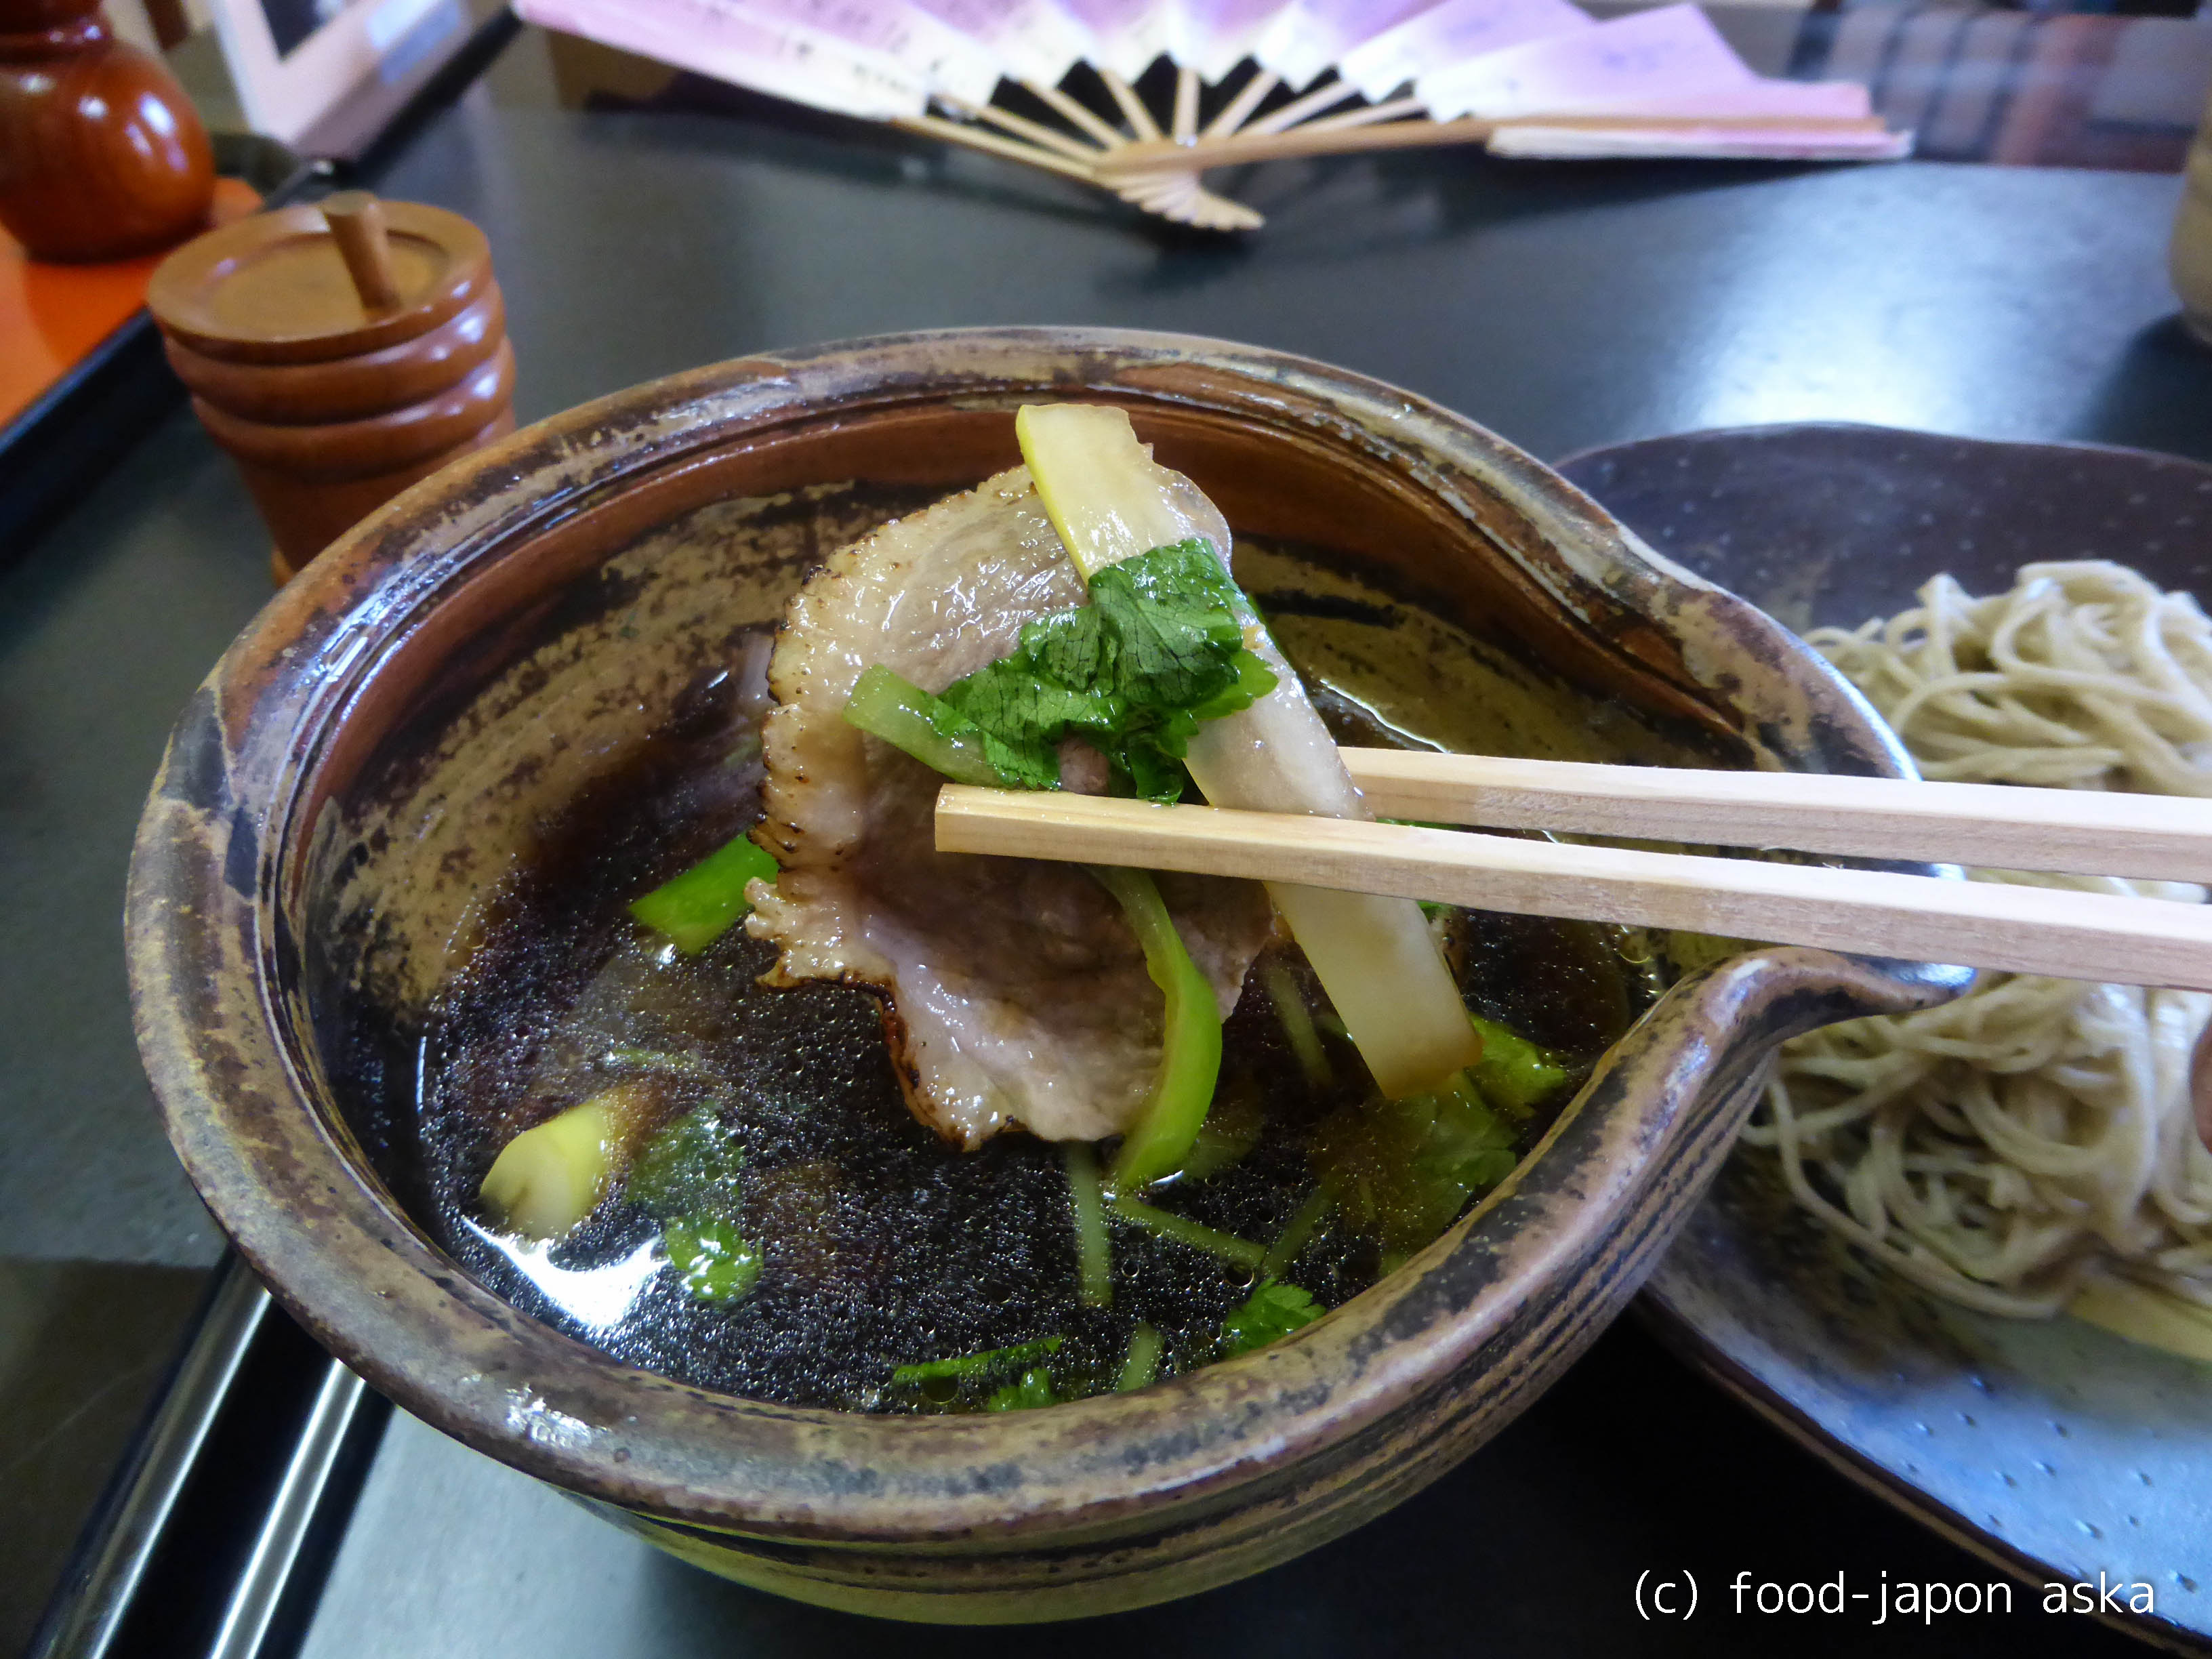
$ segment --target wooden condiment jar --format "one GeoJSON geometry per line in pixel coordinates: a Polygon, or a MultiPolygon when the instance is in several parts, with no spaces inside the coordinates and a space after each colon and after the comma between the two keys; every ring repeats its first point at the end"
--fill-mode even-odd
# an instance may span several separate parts
{"type": "Polygon", "coordinates": [[[212,149],[206,131],[179,83],[159,58],[112,36],[98,12],[98,0],[0,0],[0,220],[33,258],[66,261],[106,260],[154,252],[190,234],[205,222],[215,189],[212,149]]]}
{"type": "Polygon", "coordinates": [[[345,192],[319,205],[286,208],[223,227],[179,249],[154,272],[147,297],[173,367],[191,392],[198,417],[238,465],[276,544],[273,570],[281,583],[359,519],[455,457],[512,431],[514,365],[487,241],[471,222],[441,209],[345,192]]]}

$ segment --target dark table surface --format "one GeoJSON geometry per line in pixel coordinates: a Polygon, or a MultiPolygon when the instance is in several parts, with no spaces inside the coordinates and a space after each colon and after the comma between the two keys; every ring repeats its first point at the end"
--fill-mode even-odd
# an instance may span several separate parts
{"type": "MultiPolygon", "coordinates": [[[[1271,221],[1243,242],[1185,237],[1058,181],[866,131],[739,116],[567,112],[497,107],[480,86],[428,121],[371,180],[384,193],[456,208],[486,228],[507,297],[525,421],[659,374],[762,348],[878,331],[969,324],[1091,323],[1223,335],[1301,352],[1393,380],[1459,409],[1542,457],[1681,428],[1811,418],[1857,420],[1988,436],[2117,441],[2212,459],[2212,356],[2180,335],[2162,261],[2179,181],[2165,176],[1916,165],[1856,169],[1515,164],[1443,153],[1269,167],[1235,184],[1271,221]]],[[[228,465],[179,410],[0,573],[0,1494],[27,1468],[46,1468],[52,1490],[0,1497],[18,1604],[75,1524],[66,1476],[97,1463],[76,1407],[135,1407],[220,1244],[161,1139],[131,1043],[116,921],[131,828],[173,712],[265,595],[266,542],[228,465]]],[[[1177,1608],[1097,1622],[1048,1638],[1075,1650],[1577,1652],[2083,1653],[2121,1646],[2089,1621],[2023,1613],[1869,1630],[1859,1617],[1764,1620],[1727,1611],[1721,1583],[1741,1568],[1766,1577],[1986,1582],[1991,1570],[1883,1509],[1624,1326],[1524,1419],[1439,1486],[1337,1547],[1177,1608]],[[1698,1573],[1709,1603],[1687,1626],[1642,1623],[1631,1598],[1639,1572],[1683,1565],[1698,1573]]],[[[1031,1635],[915,1633],[787,1607],[660,1560],[540,1490],[399,1418],[384,1444],[306,1644],[315,1654],[827,1653],[853,1644],[1012,1652],[1031,1635]]],[[[0,1599],[0,1646],[27,1614],[0,1599]]]]}

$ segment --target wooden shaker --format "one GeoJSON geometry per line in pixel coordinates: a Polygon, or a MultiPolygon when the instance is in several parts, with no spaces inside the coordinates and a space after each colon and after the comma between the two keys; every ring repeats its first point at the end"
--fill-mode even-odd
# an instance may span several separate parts
{"type": "Polygon", "coordinates": [[[512,431],[514,364],[487,241],[470,221],[440,209],[345,191],[319,204],[269,211],[212,231],[175,252],[153,274],[147,297],[172,366],[193,394],[194,412],[238,465],[276,543],[272,568],[280,584],[359,519],[454,458],[512,431]]]}

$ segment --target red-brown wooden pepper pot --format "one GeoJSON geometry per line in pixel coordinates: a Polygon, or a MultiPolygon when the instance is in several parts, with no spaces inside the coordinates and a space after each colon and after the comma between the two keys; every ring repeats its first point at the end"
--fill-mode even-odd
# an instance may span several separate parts
{"type": "Polygon", "coordinates": [[[215,185],[212,149],[205,130],[179,84],[159,58],[113,37],[98,12],[97,0],[0,0],[0,222],[37,258],[65,261],[108,260],[147,252],[176,242],[205,223],[215,185]]]}

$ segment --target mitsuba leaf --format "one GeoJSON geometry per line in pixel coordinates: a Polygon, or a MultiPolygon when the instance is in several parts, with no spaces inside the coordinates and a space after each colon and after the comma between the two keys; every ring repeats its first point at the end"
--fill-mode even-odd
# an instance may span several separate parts
{"type": "Polygon", "coordinates": [[[1223,1324],[1221,1340],[1224,1358],[1233,1357],[1270,1344],[1321,1317],[1324,1310],[1304,1288],[1271,1279],[1261,1285],[1248,1301],[1231,1314],[1223,1324]]]}
{"type": "Polygon", "coordinates": [[[663,1248],[687,1291],[696,1300],[714,1304],[735,1301],[751,1289],[763,1273],[763,1259],[760,1249],[743,1236],[732,1221],[714,1218],[670,1222],[663,1231],[663,1248]]]}
{"type": "Polygon", "coordinates": [[[1469,1071],[1485,1099],[1517,1115],[1524,1115],[1568,1078],[1569,1067],[1560,1058],[1497,1022],[1470,1015],[1470,1018],[1485,1042],[1481,1060],[1469,1071]]]}
{"type": "MultiPolygon", "coordinates": [[[[1060,770],[1057,744],[1071,730],[1080,732],[1111,731],[1123,712],[1111,692],[1094,685],[1065,683],[1039,672],[1030,649],[1031,636],[1043,623],[1032,623],[1024,629],[1023,642],[1013,655],[990,665],[946,688],[941,702],[982,734],[985,751],[999,771],[1025,788],[1058,787],[1060,770]]],[[[1084,611],[1062,614],[1080,617],[1084,611]]]]}
{"type": "Polygon", "coordinates": [[[1222,574],[1208,544],[1195,539],[1159,549],[1098,571],[1088,585],[1093,610],[1118,648],[1113,667],[1117,685],[1134,702],[1164,710],[1182,710],[1205,702],[1237,681],[1232,661],[1243,645],[1236,591],[1222,574]]]}
{"type": "Polygon", "coordinates": [[[1206,541],[1195,539],[1157,549],[1098,571],[1088,586],[1091,603],[1027,623],[1012,653],[947,687],[936,696],[905,687],[902,696],[943,738],[979,744],[1003,782],[1014,787],[1057,787],[1060,744],[1071,734],[1091,744],[1109,760],[1119,789],[1145,799],[1172,802],[1182,794],[1187,744],[1204,722],[1243,710],[1273,689],[1276,676],[1243,645],[1243,626],[1256,617],[1206,541]]]}
{"type": "Polygon", "coordinates": [[[666,1126],[649,1140],[629,1171],[625,1194],[662,1224],[661,1248],[688,1294],[700,1301],[716,1304],[734,1301],[750,1291],[763,1274],[765,1256],[758,1245],[743,1235],[739,1222],[743,1155],[738,1137],[714,1105],[708,1104],[666,1126]]]}
{"type": "Polygon", "coordinates": [[[1038,1408],[1060,1403],[1060,1398],[1054,1390],[1049,1371],[1038,1366],[1025,1371],[1018,1381],[995,1390],[984,1401],[984,1410],[991,1413],[1038,1408]]]}
{"type": "Polygon", "coordinates": [[[1470,1198],[1504,1180],[1517,1164],[1514,1130],[1505,1118],[1486,1103],[1472,1079],[1462,1073],[1443,1091],[1390,1101],[1374,1100],[1340,1109],[1317,1126],[1308,1152],[1316,1171],[1338,1194],[1340,1212],[1350,1227],[1375,1238],[1391,1266],[1431,1242],[1458,1217],[1470,1198]]]}
{"type": "Polygon", "coordinates": [[[656,1133],[647,1142],[629,1171],[625,1195],[664,1223],[687,1216],[733,1216],[738,1208],[743,1154],[736,1132],[723,1121],[717,1108],[708,1104],[683,1116],[656,1133]]]}

